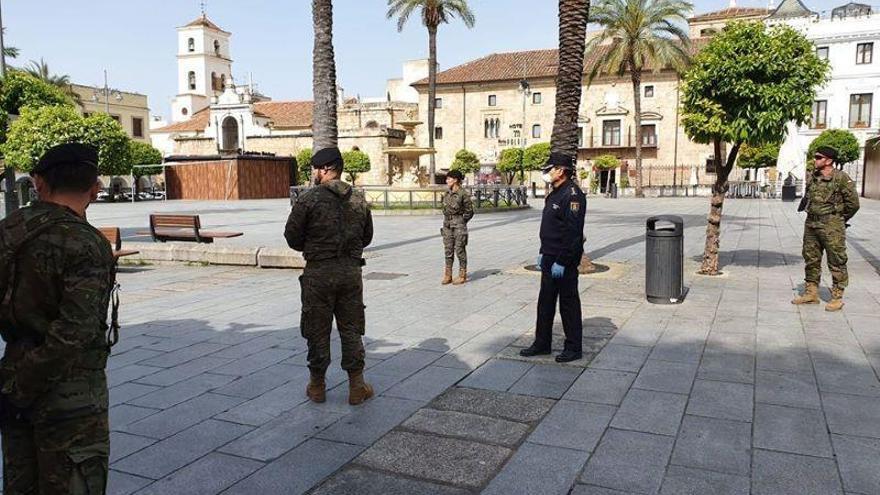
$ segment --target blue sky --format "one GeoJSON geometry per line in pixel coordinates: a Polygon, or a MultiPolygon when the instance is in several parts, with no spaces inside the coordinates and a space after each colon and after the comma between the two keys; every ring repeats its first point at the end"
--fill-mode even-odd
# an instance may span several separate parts
{"type": "MultiPolygon", "coordinates": [[[[148,94],[152,114],[168,115],[171,99],[176,91],[176,28],[199,16],[199,0],[2,0],[6,44],[22,49],[20,58],[13,65],[44,58],[53,72],[71,75],[73,81],[84,84],[101,84],[103,68],[108,69],[112,87],[148,94]]],[[[219,26],[233,33],[231,41],[234,77],[242,83],[251,71],[261,91],[276,100],[311,99],[311,0],[208,0],[207,13],[219,26]]],[[[402,61],[427,57],[427,34],[419,22],[412,22],[401,34],[396,31],[396,23],[385,19],[386,0],[336,0],[334,34],[338,80],[348,95],[383,96],[386,79],[400,76],[402,61]]],[[[440,27],[438,44],[441,70],[493,52],[552,47],[557,44],[556,0],[470,0],[478,22],[472,31],[457,23],[440,27]]],[[[730,0],[695,0],[696,13],[726,7],[730,0]]],[[[767,6],[766,0],[738,0],[738,6],[767,6]]],[[[811,0],[806,3],[816,6],[829,0],[811,0]]]]}

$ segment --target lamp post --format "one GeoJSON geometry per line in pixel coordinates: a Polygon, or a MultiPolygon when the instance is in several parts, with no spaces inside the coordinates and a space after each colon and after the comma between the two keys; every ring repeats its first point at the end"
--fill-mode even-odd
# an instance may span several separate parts
{"type": "Polygon", "coordinates": [[[105,104],[105,111],[109,116],[110,112],[110,100],[111,96],[118,102],[122,101],[123,97],[120,91],[109,87],[107,71],[105,68],[103,72],[104,76],[104,84],[103,88],[94,87],[92,101],[96,103],[100,102],[100,97],[103,96],[105,104]]]}
{"type": "Polygon", "coordinates": [[[520,179],[522,183],[524,180],[524,157],[526,138],[526,108],[528,95],[531,95],[530,85],[524,77],[520,82],[520,90],[523,96],[522,101],[522,116],[521,139],[520,148],[521,146],[520,161],[520,179]]]}

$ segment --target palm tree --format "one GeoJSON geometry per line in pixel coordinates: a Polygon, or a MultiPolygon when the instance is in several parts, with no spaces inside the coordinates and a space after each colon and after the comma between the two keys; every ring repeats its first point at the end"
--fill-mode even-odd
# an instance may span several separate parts
{"type": "Polygon", "coordinates": [[[24,68],[25,72],[49,84],[59,88],[79,106],[82,107],[82,99],[78,92],[74,92],[69,76],[65,74],[61,75],[51,73],[47,63],[41,58],[39,62],[31,60],[28,66],[24,68]]]}
{"type": "Polygon", "coordinates": [[[619,76],[629,73],[632,81],[634,101],[636,168],[635,192],[637,197],[643,197],[642,182],[641,83],[643,71],[650,67],[655,72],[670,66],[680,72],[688,65],[690,59],[689,50],[690,41],[687,32],[681,27],[694,5],[683,0],[600,0],[593,10],[591,20],[604,28],[600,34],[589,42],[587,48],[590,53],[594,53],[599,57],[588,78],[590,83],[601,73],[615,73],[619,76]],[[599,46],[609,42],[606,50],[599,46]]]}
{"type": "MultiPolygon", "coordinates": [[[[407,22],[415,11],[419,11],[423,25],[427,28],[429,36],[429,55],[428,122],[428,135],[429,147],[433,148],[434,144],[435,111],[434,104],[436,96],[437,59],[436,46],[437,31],[440,24],[445,24],[456,17],[460,18],[469,29],[475,25],[475,17],[466,0],[388,0],[388,10],[386,16],[389,20],[396,16],[398,31],[402,31],[407,22]]],[[[435,180],[435,156],[430,154],[429,179],[432,185],[435,180]]]]}
{"type": "Polygon", "coordinates": [[[312,5],[314,35],[313,58],[313,94],[314,99],[313,122],[313,149],[317,151],[326,148],[337,146],[338,131],[337,124],[337,91],[335,61],[332,36],[333,18],[332,0],[313,0],[312,5]]]}
{"type": "MultiPolygon", "coordinates": [[[[4,46],[3,51],[3,55],[8,58],[17,58],[21,52],[18,48],[10,46],[4,46]]],[[[2,30],[2,34],[5,36],[6,33],[5,26],[2,30]]]]}
{"type": "MultiPolygon", "coordinates": [[[[551,138],[551,152],[563,153],[575,161],[577,155],[578,141],[578,118],[583,82],[585,46],[585,37],[590,8],[590,0],[559,0],[558,6],[559,28],[559,58],[556,79],[555,117],[551,138]]],[[[584,274],[593,271],[592,264],[585,252],[577,269],[584,274]]]]}

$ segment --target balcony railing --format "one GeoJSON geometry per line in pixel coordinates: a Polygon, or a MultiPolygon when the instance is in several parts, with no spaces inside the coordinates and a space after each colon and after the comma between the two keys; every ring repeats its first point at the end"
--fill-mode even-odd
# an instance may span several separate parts
{"type": "MultiPolygon", "coordinates": [[[[631,148],[635,148],[636,137],[633,129],[629,127],[625,135],[619,135],[617,142],[608,143],[603,141],[603,137],[601,129],[591,127],[587,128],[581,128],[582,134],[579,143],[579,149],[610,149],[631,148]]],[[[658,148],[658,139],[656,134],[647,134],[643,133],[642,140],[643,138],[642,148],[658,148]]]]}

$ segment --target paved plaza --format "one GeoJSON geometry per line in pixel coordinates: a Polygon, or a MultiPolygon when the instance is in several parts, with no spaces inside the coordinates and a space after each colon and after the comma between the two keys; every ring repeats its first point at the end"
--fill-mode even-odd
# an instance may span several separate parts
{"type": "MultiPolygon", "coordinates": [[[[438,217],[375,217],[376,237],[365,270],[367,377],[378,395],[361,407],[348,406],[346,377],[339,367],[339,343],[335,336],[327,404],[306,402],[306,344],[299,334],[300,294],[296,271],[235,267],[168,265],[129,266],[121,269],[123,334],[110,359],[111,494],[203,494],[620,494],[880,494],[880,223],[880,202],[865,201],[849,232],[851,284],[842,313],[826,313],[821,306],[794,307],[788,303],[803,277],[800,250],[802,220],[792,203],[757,200],[727,200],[722,239],[722,277],[694,276],[702,249],[708,199],[589,200],[586,251],[609,271],[581,278],[585,359],[568,365],[519,359],[516,351],[530,342],[540,277],[521,268],[535,260],[540,209],[477,215],[471,224],[469,252],[472,281],[461,287],[439,285],[443,262],[438,217]],[[686,300],[680,305],[651,305],[644,298],[644,220],[649,214],[678,214],[685,220],[686,300]]],[[[245,231],[245,236],[220,243],[279,247],[288,208],[283,201],[208,203],[181,202],[97,205],[88,212],[94,225],[119,225],[128,239],[145,226],[150,211],[201,213],[205,227],[245,231]]]]}

